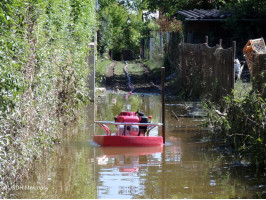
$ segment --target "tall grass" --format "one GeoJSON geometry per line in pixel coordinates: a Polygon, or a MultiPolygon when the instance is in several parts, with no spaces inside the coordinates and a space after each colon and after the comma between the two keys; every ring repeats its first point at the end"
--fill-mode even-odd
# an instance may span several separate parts
{"type": "Polygon", "coordinates": [[[105,80],[106,74],[108,67],[111,63],[111,60],[102,58],[99,58],[96,63],[96,86],[98,87],[102,87],[104,86],[104,82],[105,80]]]}

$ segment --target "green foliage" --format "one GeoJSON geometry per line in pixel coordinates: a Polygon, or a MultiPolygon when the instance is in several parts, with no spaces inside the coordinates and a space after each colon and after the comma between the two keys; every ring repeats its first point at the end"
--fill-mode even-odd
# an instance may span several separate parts
{"type": "Polygon", "coordinates": [[[165,65],[163,65],[164,63],[164,57],[162,55],[158,55],[160,56],[156,56],[154,59],[148,60],[144,60],[143,62],[151,71],[152,72],[152,76],[156,78],[157,80],[161,80],[161,67],[165,65]]]}
{"type": "Polygon", "coordinates": [[[266,13],[265,14],[266,8],[266,2],[263,0],[241,0],[236,2],[234,1],[227,3],[225,7],[226,10],[230,10],[233,13],[234,17],[242,17],[248,19],[256,17],[255,18],[265,17],[266,13]]]}
{"type": "Polygon", "coordinates": [[[142,13],[140,10],[134,11],[129,7],[127,7],[128,3],[124,2],[114,1],[109,1],[103,0],[99,1],[100,7],[98,14],[99,27],[98,48],[99,52],[103,57],[108,58],[108,55],[111,51],[111,57],[119,60],[121,57],[121,53],[123,49],[127,49],[134,50],[135,54],[139,54],[140,41],[142,37],[143,22],[142,19],[142,13]]]}
{"type": "Polygon", "coordinates": [[[24,88],[24,86],[19,82],[20,77],[15,76],[6,71],[9,71],[1,69],[0,76],[0,113],[2,114],[9,109],[13,109],[15,105],[15,100],[24,88]]]}
{"type": "MultiPolygon", "coordinates": [[[[6,186],[10,186],[21,179],[28,170],[27,169],[33,159],[40,157],[43,148],[51,148],[54,143],[61,137],[58,133],[57,129],[62,124],[75,119],[77,109],[83,104],[88,101],[88,92],[87,82],[88,68],[87,58],[89,50],[88,44],[91,40],[94,33],[95,21],[95,2],[91,0],[49,0],[45,1],[39,0],[9,0],[11,1],[0,1],[0,61],[1,59],[0,81],[0,187],[6,186]],[[7,140],[9,145],[4,146],[7,140]]],[[[2,195],[9,191],[3,191],[2,195]]]]}
{"type": "Polygon", "coordinates": [[[233,37],[233,39],[242,38],[244,39],[244,44],[246,43],[248,39],[253,38],[261,37],[265,37],[266,17],[266,2],[263,0],[239,0],[241,1],[227,3],[224,9],[226,11],[228,11],[232,13],[232,17],[226,19],[226,24],[225,26],[233,37]],[[237,20],[241,20],[243,19],[249,19],[247,20],[254,19],[247,23],[238,23],[239,21],[237,20]]]}
{"type": "Polygon", "coordinates": [[[162,32],[173,32],[182,33],[183,27],[182,22],[173,18],[170,20],[166,17],[161,17],[163,18],[159,19],[156,21],[159,26],[159,31],[162,32]]]}
{"type": "Polygon", "coordinates": [[[160,9],[165,15],[170,16],[174,15],[177,10],[181,10],[192,9],[196,8],[199,9],[211,9],[216,7],[222,3],[214,0],[200,0],[202,1],[194,0],[149,0],[144,0],[145,4],[146,4],[148,9],[152,11],[154,11],[160,9]]]}
{"type": "Polygon", "coordinates": [[[140,0],[120,0],[119,2],[128,8],[133,11],[145,10],[147,7],[146,3],[144,2],[146,1],[140,0]]]}
{"type": "Polygon", "coordinates": [[[17,6],[22,6],[22,3],[18,1],[12,1],[8,2],[6,1],[0,3],[0,21],[1,25],[0,30],[0,67],[1,65],[0,74],[0,114],[3,115],[5,111],[10,111],[10,109],[14,108],[15,100],[19,94],[24,88],[23,78],[21,76],[21,63],[25,62],[27,55],[27,44],[24,40],[16,36],[23,36],[23,27],[20,27],[14,30],[13,28],[18,24],[21,24],[20,17],[13,14],[17,14],[20,12],[17,6]]]}
{"type": "Polygon", "coordinates": [[[210,9],[217,8],[219,9],[224,8],[234,10],[234,13],[239,13],[242,17],[246,15],[247,14],[254,17],[254,16],[263,15],[265,16],[265,1],[263,0],[241,0],[237,1],[233,0],[199,0],[201,1],[195,0],[144,0],[142,3],[143,6],[146,6],[147,9],[151,11],[155,11],[161,9],[161,11],[165,14],[163,15],[171,16],[175,14],[177,10],[203,9],[210,9]]]}
{"type": "Polygon", "coordinates": [[[112,61],[102,58],[98,58],[97,62],[96,63],[96,75],[95,80],[97,87],[102,87],[104,84],[104,80],[106,76],[107,69],[111,62],[112,61]]]}
{"type": "Polygon", "coordinates": [[[209,126],[213,127],[219,136],[223,137],[227,144],[231,146],[239,152],[240,152],[243,157],[248,159],[255,165],[260,168],[264,169],[266,165],[266,154],[265,150],[266,148],[265,131],[266,111],[265,100],[257,93],[252,92],[243,96],[239,95],[235,95],[228,96],[224,98],[224,103],[222,106],[218,106],[211,103],[206,103],[206,110],[208,115],[206,123],[209,126]],[[219,110],[223,110],[223,113],[219,112],[219,110]]]}
{"type": "Polygon", "coordinates": [[[162,56],[158,56],[153,59],[144,61],[142,62],[149,67],[149,69],[153,71],[153,70],[160,69],[163,65],[163,58],[162,56]]]}

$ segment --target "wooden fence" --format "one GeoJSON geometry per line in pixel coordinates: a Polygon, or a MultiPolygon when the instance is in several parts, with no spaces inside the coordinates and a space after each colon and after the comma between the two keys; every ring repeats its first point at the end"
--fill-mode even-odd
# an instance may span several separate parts
{"type": "Polygon", "coordinates": [[[253,85],[253,89],[259,91],[265,98],[266,96],[265,86],[266,80],[266,54],[254,54],[254,59],[253,72],[253,76],[254,80],[252,81],[253,85]]]}
{"type": "Polygon", "coordinates": [[[234,46],[228,49],[221,48],[221,44],[214,47],[209,47],[207,44],[207,37],[206,39],[206,43],[202,44],[195,44],[181,43],[179,47],[179,64],[180,74],[179,72],[180,80],[179,84],[181,90],[186,94],[197,98],[201,97],[202,95],[206,96],[206,95],[213,99],[213,100],[218,101],[224,96],[230,93],[234,87],[235,78],[234,71],[234,64],[235,50],[234,46]]]}

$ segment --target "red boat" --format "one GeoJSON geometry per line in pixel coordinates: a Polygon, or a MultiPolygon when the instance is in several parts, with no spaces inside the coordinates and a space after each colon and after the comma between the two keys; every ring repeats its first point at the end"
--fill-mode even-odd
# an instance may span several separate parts
{"type": "Polygon", "coordinates": [[[163,146],[148,146],[150,147],[145,146],[143,147],[101,147],[100,149],[103,153],[104,155],[109,156],[121,156],[119,155],[128,156],[136,156],[147,155],[151,155],[157,153],[162,153],[163,151],[163,146]]]}
{"type": "Polygon", "coordinates": [[[115,122],[109,121],[96,121],[95,123],[99,124],[105,131],[107,135],[94,135],[93,141],[97,143],[102,146],[114,146],[118,147],[127,146],[132,147],[159,146],[163,146],[163,137],[159,136],[149,136],[150,131],[157,126],[161,126],[161,123],[150,123],[149,120],[151,116],[147,117],[142,113],[138,111],[136,112],[130,112],[121,112],[118,117],[115,117],[115,122]],[[116,125],[116,133],[112,133],[107,125],[116,125]]]}

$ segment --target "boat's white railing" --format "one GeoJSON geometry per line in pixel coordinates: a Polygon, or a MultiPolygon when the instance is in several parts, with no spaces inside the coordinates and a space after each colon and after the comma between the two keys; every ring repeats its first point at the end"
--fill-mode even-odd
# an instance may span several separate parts
{"type": "Polygon", "coordinates": [[[100,126],[105,130],[106,134],[107,135],[111,135],[111,132],[108,126],[106,125],[132,125],[145,126],[149,127],[147,129],[147,135],[149,135],[149,132],[154,128],[157,126],[161,126],[164,124],[160,123],[137,123],[121,122],[105,121],[96,121],[94,122],[100,125],[98,126],[100,126]]]}
{"type": "Polygon", "coordinates": [[[99,124],[114,125],[132,125],[147,126],[161,126],[164,124],[160,123],[137,123],[121,122],[105,121],[96,121],[94,122],[99,124]]]}

